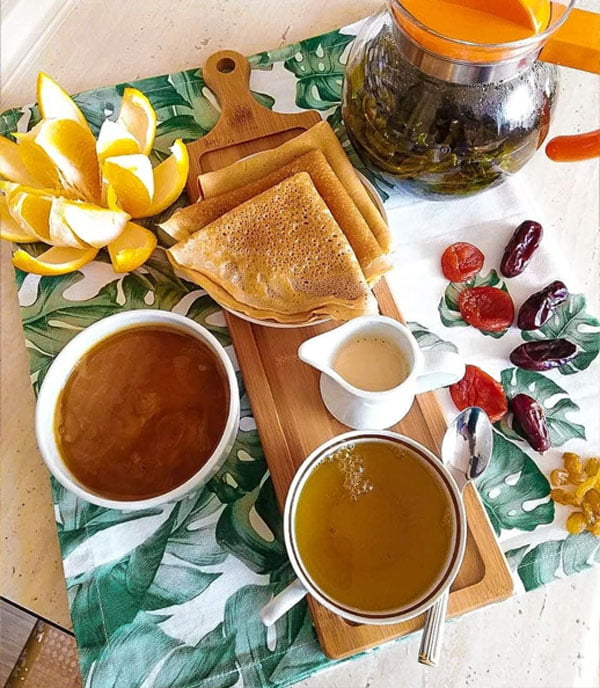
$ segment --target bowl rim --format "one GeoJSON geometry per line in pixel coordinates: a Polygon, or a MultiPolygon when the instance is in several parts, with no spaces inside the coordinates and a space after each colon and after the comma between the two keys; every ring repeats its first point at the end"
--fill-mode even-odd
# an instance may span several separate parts
{"type": "Polygon", "coordinates": [[[225,349],[208,329],[188,317],[169,311],[157,309],[139,309],[117,313],[101,319],[81,331],[63,347],[50,366],[39,390],[35,411],[35,432],[39,450],[48,469],[61,485],[79,497],[93,504],[103,507],[129,511],[151,508],[182,498],[190,491],[211,478],[227,458],[236,438],[240,419],[240,403],[238,382],[233,365],[225,349]],[[226,423],[220,440],[206,462],[188,480],[164,493],[149,498],[129,500],[104,497],[88,489],[71,473],[61,455],[56,437],[55,422],[58,402],[63,389],[73,370],[84,354],[102,341],[122,331],[149,325],[163,326],[189,334],[206,343],[219,359],[225,370],[230,397],[226,423]]]}
{"type": "Polygon", "coordinates": [[[458,574],[464,558],[468,528],[466,512],[461,492],[451,472],[435,454],[413,438],[388,430],[353,430],[333,437],[317,447],[314,451],[310,453],[297,470],[290,485],[284,507],[284,539],[287,553],[295,573],[307,591],[321,604],[334,613],[354,623],[384,625],[396,624],[418,616],[433,606],[445,591],[449,589],[458,574]],[[406,446],[430,464],[436,471],[444,483],[450,495],[456,520],[455,542],[446,568],[436,580],[432,591],[404,610],[386,610],[379,612],[371,612],[354,609],[335,600],[318,587],[303,564],[295,540],[294,525],[297,502],[302,486],[316,463],[338,445],[342,445],[350,441],[370,438],[395,442],[406,446]]]}

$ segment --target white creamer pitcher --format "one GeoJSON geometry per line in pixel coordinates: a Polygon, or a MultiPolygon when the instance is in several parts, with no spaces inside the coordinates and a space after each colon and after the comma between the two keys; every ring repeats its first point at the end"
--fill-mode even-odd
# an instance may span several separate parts
{"type": "Polygon", "coordinates": [[[332,330],[305,341],[298,349],[298,355],[301,360],[321,371],[320,386],[321,396],[326,407],[333,416],[347,426],[356,429],[381,429],[391,427],[405,416],[411,408],[415,395],[455,383],[463,377],[466,368],[458,353],[442,351],[421,351],[414,337],[405,325],[389,317],[377,315],[356,318],[332,330]],[[338,352],[350,341],[366,337],[380,338],[399,348],[408,366],[408,375],[400,384],[384,391],[367,391],[349,384],[333,367],[338,352]]]}

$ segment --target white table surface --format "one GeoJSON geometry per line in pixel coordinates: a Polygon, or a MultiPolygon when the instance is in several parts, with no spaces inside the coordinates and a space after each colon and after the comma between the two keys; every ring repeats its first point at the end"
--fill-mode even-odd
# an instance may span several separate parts
{"type": "MultiPolygon", "coordinates": [[[[211,52],[228,47],[246,53],[275,47],[350,23],[378,8],[379,0],[152,0],[3,0],[2,29],[2,109],[34,101],[35,76],[40,69],[52,74],[70,92],[201,65],[211,52]]],[[[593,688],[599,686],[600,610],[600,575],[598,568],[478,612],[448,625],[442,662],[435,671],[416,664],[418,639],[409,639],[380,649],[358,660],[323,672],[299,684],[307,688],[468,687],[480,688],[593,688]]],[[[25,528],[3,533],[11,539],[11,575],[32,577],[29,586],[38,584],[35,597],[13,599],[37,611],[44,609],[44,596],[64,606],[64,590],[44,587],[59,564],[46,476],[33,440],[33,399],[27,379],[26,361],[9,263],[9,251],[3,245],[1,307],[2,355],[0,420],[2,424],[2,474],[9,477],[11,461],[27,464],[26,492],[29,510],[35,505],[45,539],[45,549],[32,559],[26,545],[41,535],[25,528]]],[[[598,304],[599,214],[598,161],[564,165],[551,164],[540,151],[523,173],[534,183],[552,226],[548,228],[560,242],[565,262],[577,266],[572,290],[585,292],[590,303],[598,304]]],[[[599,126],[599,77],[563,69],[558,109],[551,126],[551,135],[589,130],[599,126]]],[[[3,500],[5,509],[18,510],[17,500],[3,500]]],[[[587,0],[580,5],[598,11],[597,1],[587,0]]],[[[2,479],[3,498],[14,487],[2,479]]],[[[3,576],[8,567],[4,556],[3,576]]]]}

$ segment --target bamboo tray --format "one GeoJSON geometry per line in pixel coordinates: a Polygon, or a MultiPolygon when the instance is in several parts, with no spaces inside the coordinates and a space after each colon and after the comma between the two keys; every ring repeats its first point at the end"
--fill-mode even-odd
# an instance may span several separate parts
{"type": "MultiPolygon", "coordinates": [[[[226,318],[279,504],[283,506],[289,485],[297,468],[308,454],[324,441],[348,429],[329,415],[322,402],[319,391],[319,372],[298,360],[297,349],[304,340],[332,328],[334,324],[326,323],[305,328],[279,329],[255,325],[226,312],[226,318]]],[[[223,167],[243,157],[278,145],[307,129],[320,120],[319,113],[284,114],[274,113],[258,104],[249,91],[249,66],[246,58],[232,51],[222,51],[211,56],[204,69],[204,78],[219,100],[222,112],[219,121],[209,134],[188,146],[190,154],[189,194],[191,199],[199,198],[198,174],[223,167]]],[[[452,587],[449,602],[449,616],[456,616],[509,597],[513,589],[512,578],[476,491],[471,486],[464,492],[468,521],[468,537],[464,562],[452,587]]],[[[309,597],[308,602],[321,647],[329,658],[344,658],[416,630],[423,626],[423,616],[399,624],[388,626],[350,625],[309,597]]],[[[415,439],[437,454],[446,424],[434,393],[418,395],[409,414],[392,429],[415,439]]],[[[382,314],[403,320],[386,283],[383,279],[374,290],[382,314]]]]}

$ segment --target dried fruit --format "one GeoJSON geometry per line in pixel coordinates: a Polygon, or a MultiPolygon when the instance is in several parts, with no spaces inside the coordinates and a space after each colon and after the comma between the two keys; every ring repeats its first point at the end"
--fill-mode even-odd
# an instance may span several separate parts
{"type": "Polygon", "coordinates": [[[518,394],[511,401],[511,409],[513,413],[513,427],[530,445],[535,450],[542,453],[550,447],[549,433],[544,411],[538,402],[530,396],[523,394],[518,394]]]}
{"type": "Polygon", "coordinates": [[[565,485],[569,484],[569,473],[562,469],[556,469],[551,472],[550,477],[550,481],[552,485],[556,487],[565,485]]]}
{"type": "Polygon", "coordinates": [[[568,517],[566,523],[566,527],[569,533],[576,535],[582,533],[586,528],[588,524],[585,517],[583,513],[579,512],[572,512],[568,517]]]}
{"type": "Polygon", "coordinates": [[[538,222],[527,220],[520,224],[515,231],[505,248],[500,267],[501,273],[506,277],[513,277],[522,273],[530,261],[541,240],[543,232],[542,227],[538,222]]]}
{"type": "Polygon", "coordinates": [[[458,304],[461,316],[467,323],[483,331],[490,332],[501,332],[505,330],[512,324],[514,317],[514,305],[509,293],[497,288],[488,286],[481,286],[464,289],[459,295],[458,304]]]}
{"type": "Polygon", "coordinates": [[[570,534],[579,534],[585,530],[600,538],[600,459],[596,457],[591,457],[583,464],[580,456],[572,452],[567,452],[563,454],[564,469],[556,469],[552,471],[550,478],[552,485],[576,486],[575,490],[570,492],[564,489],[555,488],[551,490],[551,498],[558,504],[575,506],[582,509],[569,515],[566,526],[570,534]]]}
{"type": "Polygon", "coordinates": [[[493,423],[499,420],[507,413],[508,403],[502,385],[477,366],[467,365],[465,369],[465,375],[460,381],[450,386],[449,391],[455,405],[459,411],[471,406],[481,407],[487,414],[493,423]]]}
{"type": "Polygon", "coordinates": [[[478,248],[471,244],[466,242],[457,242],[447,247],[441,257],[441,265],[444,276],[449,280],[453,282],[461,282],[470,280],[482,269],[484,261],[484,255],[478,248]]]}
{"type": "Polygon", "coordinates": [[[556,308],[568,298],[569,294],[568,290],[563,282],[556,280],[540,291],[533,294],[524,302],[519,310],[517,322],[518,327],[522,330],[533,330],[542,327],[549,319],[553,314],[556,308]]]}
{"type": "Polygon", "coordinates": [[[527,342],[515,348],[510,355],[510,360],[514,365],[528,370],[543,371],[562,366],[576,356],[577,351],[577,347],[566,339],[553,339],[527,342]]]}
{"type": "Polygon", "coordinates": [[[551,497],[553,501],[559,504],[563,505],[567,505],[578,506],[573,497],[572,494],[562,489],[551,489],[551,497]]]}
{"type": "Polygon", "coordinates": [[[565,468],[569,473],[581,473],[582,467],[581,458],[576,454],[572,452],[565,452],[562,457],[565,468]]]}

